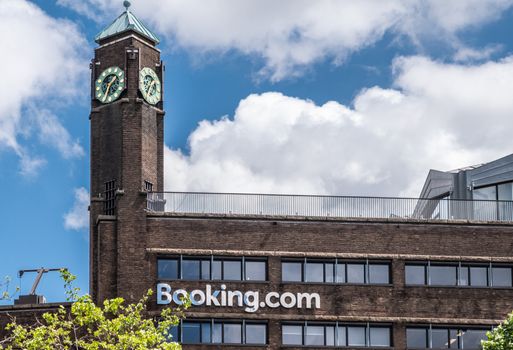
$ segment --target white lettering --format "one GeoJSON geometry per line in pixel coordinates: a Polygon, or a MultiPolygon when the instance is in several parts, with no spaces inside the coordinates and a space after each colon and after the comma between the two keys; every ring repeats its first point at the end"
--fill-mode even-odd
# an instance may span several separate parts
{"type": "Polygon", "coordinates": [[[297,293],[297,306],[298,308],[302,308],[303,304],[303,300],[306,300],[306,308],[311,309],[312,307],[312,300],[315,300],[315,308],[319,309],[320,307],[320,295],[317,293],[297,293]]]}
{"type": "Polygon", "coordinates": [[[280,300],[281,306],[285,308],[293,308],[296,304],[296,297],[293,293],[287,292],[286,292],[281,295],[280,300]],[[287,299],[291,300],[287,302],[287,299]]]}
{"type": "Polygon", "coordinates": [[[270,292],[264,295],[261,300],[259,291],[248,291],[244,293],[238,290],[232,291],[227,289],[226,285],[221,285],[219,290],[213,290],[210,284],[205,285],[205,291],[201,290],[194,290],[189,293],[184,289],[178,289],[171,293],[172,289],[170,285],[166,283],[157,283],[157,304],[162,305],[166,305],[172,302],[178,305],[183,305],[183,300],[189,295],[192,305],[200,306],[203,305],[209,306],[227,307],[244,307],[244,311],[252,313],[256,312],[262,307],[277,308],[281,307],[289,309],[294,307],[311,309],[312,308],[320,309],[321,305],[320,296],[318,293],[296,293],[286,292],[281,294],[277,292],[270,292]]]}
{"type": "Polygon", "coordinates": [[[157,284],[157,304],[162,305],[166,305],[170,303],[172,299],[170,292],[171,292],[171,288],[168,284],[164,283],[161,283],[157,284]]]}
{"type": "Polygon", "coordinates": [[[279,293],[275,292],[271,292],[267,294],[265,300],[266,305],[271,308],[278,308],[280,305],[279,299],[280,297],[279,293]],[[274,302],[272,301],[272,298],[274,298],[278,301],[274,302]]]}

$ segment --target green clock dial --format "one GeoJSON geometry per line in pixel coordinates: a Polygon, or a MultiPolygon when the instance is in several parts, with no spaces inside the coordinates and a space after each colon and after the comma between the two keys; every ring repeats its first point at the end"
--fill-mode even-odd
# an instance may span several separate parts
{"type": "Polygon", "coordinates": [[[161,83],[155,71],[148,67],[144,67],[140,72],[139,79],[139,89],[143,97],[149,104],[154,105],[161,101],[161,83]]]}
{"type": "Polygon", "coordinates": [[[95,96],[98,100],[104,104],[112,102],[118,99],[122,92],[125,88],[125,73],[121,68],[117,67],[110,67],[103,71],[97,79],[95,83],[95,96]]]}

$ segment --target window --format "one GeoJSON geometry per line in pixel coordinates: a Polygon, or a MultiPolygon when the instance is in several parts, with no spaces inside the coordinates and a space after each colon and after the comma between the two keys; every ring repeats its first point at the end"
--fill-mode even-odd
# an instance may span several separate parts
{"type": "Polygon", "coordinates": [[[144,181],[145,191],[150,192],[154,191],[153,190],[153,185],[152,183],[148,181],[144,181]]]}
{"type": "Polygon", "coordinates": [[[267,326],[264,324],[256,324],[246,323],[245,333],[246,337],[246,344],[266,344],[267,342],[267,326]]]}
{"type": "Polygon", "coordinates": [[[337,322],[331,323],[317,323],[305,322],[294,324],[282,324],[282,339],[283,345],[298,345],[322,347],[327,346],[333,346],[344,347],[348,346],[363,347],[392,347],[391,327],[384,325],[354,324],[342,324],[337,322]]]}
{"type": "Polygon", "coordinates": [[[250,281],[265,281],[267,278],[267,263],[265,259],[259,258],[252,258],[248,259],[235,257],[234,258],[216,257],[211,256],[207,257],[194,257],[182,256],[173,258],[162,258],[158,259],[158,278],[162,280],[172,280],[176,279],[191,280],[230,280],[239,281],[243,280],[250,281]]]}
{"type": "Polygon", "coordinates": [[[326,283],[345,283],[362,284],[366,283],[377,284],[391,284],[390,273],[390,263],[382,262],[354,261],[346,261],[335,259],[326,261],[326,260],[306,258],[307,259],[289,260],[282,261],[282,282],[289,282],[326,283]]]}
{"type": "Polygon", "coordinates": [[[511,202],[513,199],[513,182],[477,188],[473,190],[473,200],[482,200],[485,202],[474,202],[474,218],[482,220],[494,220],[498,219],[503,220],[511,220],[513,217],[513,206],[511,202]]]}
{"type": "Polygon", "coordinates": [[[178,279],[178,260],[174,259],[159,259],[158,262],[158,277],[161,279],[170,279],[168,280],[178,279]]]}
{"type": "Polygon", "coordinates": [[[116,184],[116,180],[112,180],[105,183],[105,187],[104,196],[105,199],[104,204],[104,214],[107,215],[115,215],[116,199],[116,192],[117,188],[116,184]]]}
{"type": "Polygon", "coordinates": [[[265,281],[267,280],[266,271],[266,262],[264,261],[256,261],[246,260],[245,265],[245,279],[249,281],[265,281]]]}
{"type": "Polygon", "coordinates": [[[454,286],[475,287],[513,287],[513,268],[509,266],[497,264],[489,264],[485,265],[470,263],[434,263],[430,262],[422,263],[412,262],[414,263],[407,263],[405,267],[405,284],[410,285],[454,286]]]}
{"type": "Polygon", "coordinates": [[[406,331],[407,335],[407,348],[412,349],[424,349],[428,348],[433,349],[480,349],[481,340],[486,339],[486,333],[488,329],[468,329],[457,327],[427,327],[408,327],[406,331]]]}
{"type": "Polygon", "coordinates": [[[239,320],[230,321],[218,320],[193,321],[182,321],[181,327],[172,327],[171,332],[173,341],[178,341],[184,344],[216,343],[221,344],[246,344],[265,345],[267,342],[267,323],[239,320]]]}
{"type": "Polygon", "coordinates": [[[302,280],[302,263],[300,262],[282,262],[282,281],[287,282],[301,282],[302,280]]]}
{"type": "Polygon", "coordinates": [[[512,268],[510,267],[500,267],[494,266],[496,267],[492,267],[492,280],[493,286],[502,287],[511,287],[512,285],[512,268]]]}
{"type": "Polygon", "coordinates": [[[455,286],[457,281],[457,266],[431,265],[429,269],[429,273],[430,285],[443,286],[455,286]]]}
{"type": "Polygon", "coordinates": [[[282,328],[282,344],[287,345],[302,345],[303,343],[303,327],[300,325],[283,325],[282,328]]]}
{"type": "Polygon", "coordinates": [[[406,265],[405,268],[405,272],[406,274],[405,279],[405,283],[408,285],[425,285],[426,283],[426,266],[422,265],[406,265]]]}

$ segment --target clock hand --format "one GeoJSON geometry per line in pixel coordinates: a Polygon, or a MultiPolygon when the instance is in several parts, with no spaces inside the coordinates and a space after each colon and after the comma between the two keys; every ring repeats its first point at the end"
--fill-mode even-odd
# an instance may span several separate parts
{"type": "Polygon", "coordinates": [[[117,78],[117,76],[114,76],[114,79],[111,80],[108,85],[103,99],[103,102],[105,102],[105,101],[108,96],[109,91],[111,86],[115,81],[117,78]]]}
{"type": "Polygon", "coordinates": [[[156,81],[154,80],[153,80],[146,90],[147,95],[148,94],[152,86],[155,85],[156,81]]]}

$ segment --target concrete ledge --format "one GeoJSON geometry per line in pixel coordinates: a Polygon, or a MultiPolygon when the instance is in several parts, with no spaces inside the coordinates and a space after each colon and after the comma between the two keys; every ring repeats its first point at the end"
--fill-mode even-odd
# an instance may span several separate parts
{"type": "Polygon", "coordinates": [[[277,251],[265,251],[257,250],[253,251],[247,250],[217,250],[195,249],[156,248],[147,248],[146,251],[151,254],[192,255],[246,256],[267,256],[290,257],[331,258],[364,259],[408,260],[427,261],[427,260],[442,261],[488,262],[513,262],[513,256],[504,256],[500,257],[494,256],[466,256],[462,255],[458,256],[409,254],[373,254],[351,253],[323,252],[317,252],[277,251]]]}
{"type": "Polygon", "coordinates": [[[147,211],[147,217],[151,219],[176,218],[206,219],[213,220],[211,219],[249,220],[276,221],[318,222],[330,222],[353,223],[364,223],[381,224],[385,223],[392,224],[413,224],[436,225],[461,225],[484,226],[502,226],[513,227],[513,222],[495,221],[459,220],[409,219],[411,218],[353,218],[331,217],[297,216],[260,215],[240,214],[219,214],[197,213],[182,213],[160,212],[147,211]]]}

